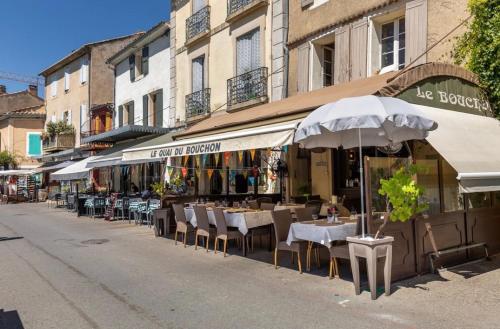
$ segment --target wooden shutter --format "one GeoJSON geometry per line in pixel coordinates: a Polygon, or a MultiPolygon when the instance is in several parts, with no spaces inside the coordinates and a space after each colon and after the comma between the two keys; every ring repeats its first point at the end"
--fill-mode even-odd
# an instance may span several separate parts
{"type": "Polygon", "coordinates": [[[309,91],[309,70],[310,46],[308,42],[298,47],[297,73],[297,90],[299,93],[309,91]]]}
{"type": "Polygon", "coordinates": [[[301,0],[301,7],[303,8],[310,5],[314,3],[314,0],[301,0]]]}
{"type": "MultiPolygon", "coordinates": [[[[425,52],[427,48],[427,0],[414,0],[406,3],[405,24],[405,43],[405,64],[407,65],[425,52]]],[[[427,62],[427,55],[423,55],[412,65],[419,65],[427,62]]]]}
{"type": "Polygon", "coordinates": [[[129,65],[130,77],[130,81],[135,81],[135,55],[130,55],[129,58],[129,65]]]}
{"type": "Polygon", "coordinates": [[[134,102],[132,101],[128,106],[128,125],[134,125],[135,123],[134,106],[134,102]]]}
{"type": "Polygon", "coordinates": [[[342,83],[349,81],[350,73],[350,31],[350,26],[348,25],[335,30],[335,48],[334,71],[334,84],[342,83]]]}
{"type": "Polygon", "coordinates": [[[143,98],[143,126],[148,126],[148,109],[149,97],[148,95],[144,95],[143,98]]]}
{"type": "Polygon", "coordinates": [[[158,127],[163,127],[163,91],[161,90],[156,94],[155,109],[155,126],[158,127]]]}
{"type": "Polygon", "coordinates": [[[121,127],[123,126],[123,107],[121,104],[118,108],[118,126],[121,127]]]}
{"type": "Polygon", "coordinates": [[[351,67],[351,80],[361,79],[366,77],[367,69],[367,53],[368,31],[368,21],[366,17],[353,23],[351,29],[350,53],[351,67]]]}
{"type": "Polygon", "coordinates": [[[150,47],[146,46],[142,48],[142,72],[143,76],[146,76],[148,74],[149,70],[149,48],[150,47]]]}

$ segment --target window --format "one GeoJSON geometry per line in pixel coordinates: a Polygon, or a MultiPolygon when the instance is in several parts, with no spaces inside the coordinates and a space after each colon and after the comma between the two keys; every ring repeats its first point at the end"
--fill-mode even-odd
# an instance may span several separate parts
{"type": "Polygon", "coordinates": [[[68,69],[66,69],[64,73],[64,86],[65,92],[69,91],[70,87],[70,73],[68,69]]]}
{"type": "Polygon", "coordinates": [[[333,47],[327,46],[326,45],[323,49],[323,85],[324,87],[333,85],[334,67],[334,44],[333,47]]]}
{"type": "Polygon", "coordinates": [[[80,73],[80,83],[83,84],[87,82],[88,80],[88,66],[89,68],[88,59],[86,58],[82,58],[81,62],[80,73]]]}
{"type": "Polygon", "coordinates": [[[472,209],[475,208],[486,208],[491,207],[491,194],[488,192],[481,192],[479,193],[472,193],[467,195],[468,199],[468,207],[472,209]]]}
{"type": "Polygon", "coordinates": [[[193,0],[192,7],[192,12],[193,14],[197,12],[203,8],[205,7],[205,0],[193,0]]]}
{"type": "Polygon", "coordinates": [[[57,80],[53,77],[54,80],[51,82],[50,87],[51,91],[51,95],[52,97],[56,97],[57,95],[57,80]]]}
{"type": "Polygon", "coordinates": [[[443,158],[442,163],[442,175],[443,197],[444,211],[447,212],[462,210],[464,209],[463,204],[464,206],[463,197],[461,193],[460,195],[459,188],[457,178],[457,173],[443,158]]]}
{"type": "Polygon", "coordinates": [[[124,106],[124,119],[123,117],[124,123],[126,123],[129,125],[134,125],[135,123],[135,118],[134,103],[133,101],[125,105],[124,106]]]}
{"type": "Polygon", "coordinates": [[[62,121],[66,122],[67,124],[71,124],[71,112],[69,109],[68,111],[64,111],[62,114],[62,121]]]}
{"type": "Polygon", "coordinates": [[[394,21],[381,25],[381,73],[388,72],[388,71],[402,69],[405,64],[405,18],[401,18],[394,21]]]}
{"type": "Polygon", "coordinates": [[[260,29],[258,28],[237,38],[237,56],[236,60],[237,64],[237,76],[247,72],[257,69],[261,66],[260,59],[260,29]]]}
{"type": "Polygon", "coordinates": [[[88,129],[88,125],[89,121],[88,117],[87,108],[86,104],[81,104],[80,107],[80,122],[81,130],[83,131],[87,131],[88,129]]]}
{"type": "Polygon", "coordinates": [[[27,143],[26,150],[27,156],[38,156],[42,155],[42,149],[41,132],[28,132],[27,135],[27,143]]]}
{"type": "Polygon", "coordinates": [[[196,58],[192,61],[192,91],[193,93],[204,89],[204,64],[205,56],[203,55],[196,58]]]}
{"type": "Polygon", "coordinates": [[[153,93],[143,96],[143,125],[146,126],[163,127],[163,90],[160,90],[153,93]]]}

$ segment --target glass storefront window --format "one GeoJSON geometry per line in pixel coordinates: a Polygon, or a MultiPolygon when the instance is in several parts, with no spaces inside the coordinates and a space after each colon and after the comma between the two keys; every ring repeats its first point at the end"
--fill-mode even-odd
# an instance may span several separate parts
{"type": "Polygon", "coordinates": [[[385,198],[379,195],[378,191],[380,187],[380,178],[389,178],[394,172],[400,168],[409,164],[409,158],[383,157],[370,157],[370,170],[372,201],[372,211],[378,212],[382,212],[386,211],[386,203],[385,198]]]}
{"type": "Polygon", "coordinates": [[[490,192],[487,192],[483,193],[474,193],[468,194],[468,207],[472,209],[477,208],[487,208],[491,206],[491,196],[490,192]]]}
{"type": "Polygon", "coordinates": [[[463,210],[464,206],[463,195],[459,193],[459,187],[457,179],[457,173],[443,158],[442,165],[442,177],[443,197],[444,211],[449,212],[463,210]]]}
{"type": "Polygon", "coordinates": [[[427,211],[430,214],[436,214],[440,213],[440,200],[439,187],[438,164],[438,159],[418,160],[417,158],[416,163],[417,165],[422,168],[422,171],[417,174],[417,183],[424,188],[424,194],[422,198],[423,201],[428,203],[429,207],[427,211]]]}
{"type": "Polygon", "coordinates": [[[496,191],[498,192],[493,192],[493,206],[496,207],[500,207],[500,191],[496,191]]]}

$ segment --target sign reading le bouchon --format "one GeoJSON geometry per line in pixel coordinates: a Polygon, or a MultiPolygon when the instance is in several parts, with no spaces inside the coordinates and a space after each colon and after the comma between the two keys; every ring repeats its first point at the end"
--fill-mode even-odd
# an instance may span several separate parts
{"type": "Polygon", "coordinates": [[[211,153],[216,153],[220,152],[221,148],[221,142],[211,142],[207,143],[198,144],[181,146],[174,147],[170,147],[152,150],[150,154],[150,158],[163,158],[180,156],[189,155],[193,155],[211,153]]]}
{"type": "Polygon", "coordinates": [[[445,77],[441,76],[426,79],[419,82],[400,93],[397,97],[407,101],[411,103],[445,109],[455,111],[485,116],[491,116],[491,108],[489,103],[485,96],[483,91],[480,87],[462,79],[454,77],[445,77]]]}

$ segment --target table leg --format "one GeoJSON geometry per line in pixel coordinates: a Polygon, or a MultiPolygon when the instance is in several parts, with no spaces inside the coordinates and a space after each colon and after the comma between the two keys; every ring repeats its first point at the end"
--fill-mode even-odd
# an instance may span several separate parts
{"type": "Polygon", "coordinates": [[[359,261],[358,257],[355,256],[354,251],[354,246],[351,244],[349,244],[350,258],[351,268],[353,277],[353,281],[355,288],[355,294],[358,295],[360,294],[360,280],[359,265],[359,261]]]}
{"type": "Polygon", "coordinates": [[[372,300],[375,300],[377,296],[376,284],[377,270],[377,260],[376,249],[371,249],[373,250],[367,250],[366,258],[368,274],[369,286],[372,300]]]}
{"type": "Polygon", "coordinates": [[[388,245],[386,248],[386,256],[384,270],[384,275],[385,291],[385,295],[388,296],[390,295],[391,285],[391,278],[392,258],[392,245],[388,245]]]}

